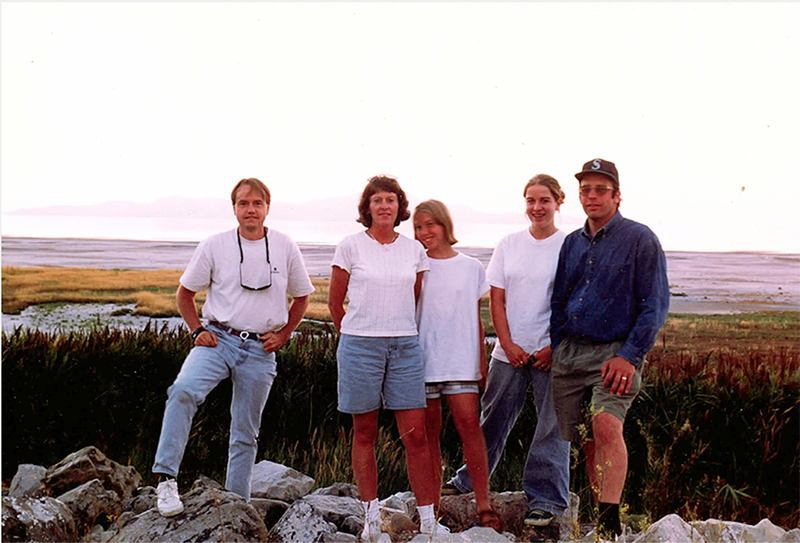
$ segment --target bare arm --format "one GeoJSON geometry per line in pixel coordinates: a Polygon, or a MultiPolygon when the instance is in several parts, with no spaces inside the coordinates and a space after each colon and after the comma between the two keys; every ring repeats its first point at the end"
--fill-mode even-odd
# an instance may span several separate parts
{"type": "Polygon", "coordinates": [[[344,306],[344,302],[348,287],[350,274],[343,269],[337,266],[333,266],[329,288],[328,304],[328,308],[332,318],[335,329],[339,334],[342,319],[346,313],[344,306]]]}
{"type": "Polygon", "coordinates": [[[481,377],[479,381],[479,387],[481,390],[485,390],[487,375],[488,377],[488,365],[485,346],[485,331],[481,316],[481,303],[479,299],[478,304],[478,313],[479,335],[479,368],[481,377]]]}
{"type": "MultiPolygon", "coordinates": [[[[179,285],[176,295],[176,301],[178,309],[182,317],[191,331],[193,331],[202,326],[201,322],[198,315],[195,303],[195,298],[196,292],[186,289],[183,285],[179,285]]],[[[195,339],[194,344],[200,346],[214,347],[218,344],[216,335],[208,331],[204,331],[195,339]]]]}
{"type": "Polygon", "coordinates": [[[417,275],[414,288],[415,302],[418,302],[421,292],[424,271],[422,272],[417,272],[417,275]]]}
{"type": "Polygon", "coordinates": [[[506,312],[506,296],[505,289],[492,286],[490,292],[490,310],[493,324],[498,340],[510,363],[516,367],[520,367],[528,362],[529,354],[516,344],[512,340],[506,312]]]}
{"type": "Polygon", "coordinates": [[[265,352],[274,352],[281,348],[290,338],[292,333],[300,323],[305,313],[309,303],[309,295],[293,298],[289,308],[287,324],[280,330],[276,332],[269,332],[260,336],[265,352]]]}

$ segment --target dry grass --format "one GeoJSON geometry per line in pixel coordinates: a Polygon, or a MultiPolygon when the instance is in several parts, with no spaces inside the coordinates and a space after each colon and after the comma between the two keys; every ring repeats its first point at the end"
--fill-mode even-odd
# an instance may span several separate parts
{"type": "Polygon", "coordinates": [[[800,311],[764,311],[756,313],[716,315],[671,314],[659,333],[655,348],[670,352],[681,352],[692,353],[705,350],[714,351],[723,350],[745,354],[751,350],[784,349],[795,352],[800,348],[800,311]]]}
{"type": "MultiPolygon", "coordinates": [[[[107,270],[83,268],[36,268],[2,267],[2,314],[17,314],[30,305],[50,303],[98,303],[135,304],[135,314],[161,318],[179,316],[175,300],[175,292],[183,270],[107,270]]],[[[311,295],[305,318],[309,319],[330,322],[331,318],[327,305],[330,280],[326,278],[311,278],[316,290],[311,295]]],[[[482,316],[488,336],[494,334],[489,315],[487,294],[482,301],[482,316]]],[[[200,292],[196,298],[199,310],[205,300],[205,292],[200,292]]]]}
{"type": "MultiPolygon", "coordinates": [[[[34,268],[2,267],[2,314],[17,314],[30,305],[49,303],[100,303],[135,304],[135,314],[162,318],[179,315],[175,301],[175,293],[183,270],[108,270],[81,268],[34,268]]],[[[316,290],[311,296],[307,318],[330,321],[327,302],[329,279],[312,278],[316,290]]],[[[205,300],[205,292],[199,292],[196,299],[200,308],[205,300]]]]}

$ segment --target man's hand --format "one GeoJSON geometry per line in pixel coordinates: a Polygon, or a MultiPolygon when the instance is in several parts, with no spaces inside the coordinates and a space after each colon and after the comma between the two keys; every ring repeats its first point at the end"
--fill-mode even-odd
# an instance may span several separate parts
{"type": "Polygon", "coordinates": [[[203,330],[197,337],[194,342],[194,346],[216,347],[218,343],[217,335],[207,330],[203,330]]]}
{"type": "Polygon", "coordinates": [[[291,331],[287,331],[288,327],[284,327],[283,329],[277,332],[269,332],[260,336],[264,350],[269,353],[275,352],[283,346],[289,339],[291,335],[291,331]]]}
{"type": "Polygon", "coordinates": [[[635,373],[635,366],[622,357],[615,356],[604,363],[601,368],[601,375],[604,379],[603,386],[610,389],[611,393],[617,395],[628,394],[630,391],[632,378],[635,373]]]}
{"type": "Polygon", "coordinates": [[[548,345],[533,355],[532,354],[533,361],[532,368],[542,371],[549,371],[552,365],[551,354],[551,346],[548,345]]]}

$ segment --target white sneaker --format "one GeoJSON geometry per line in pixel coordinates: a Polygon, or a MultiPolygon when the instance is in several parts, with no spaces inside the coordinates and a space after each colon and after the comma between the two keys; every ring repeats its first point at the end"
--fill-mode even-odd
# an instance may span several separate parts
{"type": "Polygon", "coordinates": [[[165,517],[170,517],[181,513],[185,510],[179,494],[176,480],[170,479],[159,483],[156,491],[157,495],[157,507],[160,514],[165,517]]]}
{"type": "Polygon", "coordinates": [[[371,502],[362,502],[365,510],[365,522],[363,530],[361,534],[361,542],[377,543],[382,535],[381,528],[381,518],[378,501],[379,500],[375,499],[371,502]]]}
{"type": "Polygon", "coordinates": [[[420,533],[427,535],[447,534],[451,533],[449,528],[439,523],[435,523],[431,525],[422,525],[420,528],[420,533]]]}

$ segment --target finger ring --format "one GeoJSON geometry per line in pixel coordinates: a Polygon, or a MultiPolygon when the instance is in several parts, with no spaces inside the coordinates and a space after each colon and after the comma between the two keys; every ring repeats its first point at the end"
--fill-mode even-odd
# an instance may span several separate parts
{"type": "Polygon", "coordinates": [[[627,380],[627,377],[622,377],[622,380],[627,380]]]}

